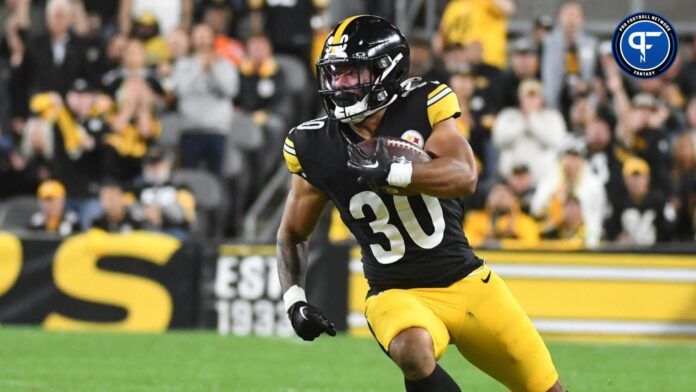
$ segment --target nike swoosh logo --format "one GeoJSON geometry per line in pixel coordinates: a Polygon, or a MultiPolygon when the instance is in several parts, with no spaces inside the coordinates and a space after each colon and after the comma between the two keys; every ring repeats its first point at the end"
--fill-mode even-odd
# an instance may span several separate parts
{"type": "Polygon", "coordinates": [[[299,309],[299,311],[301,316],[306,320],[308,320],[308,318],[306,316],[306,306],[304,306],[299,309]]]}
{"type": "Polygon", "coordinates": [[[481,279],[483,283],[488,283],[490,279],[492,272],[493,271],[489,271],[488,275],[484,278],[481,279]]]}
{"type": "Polygon", "coordinates": [[[368,164],[361,165],[364,167],[367,168],[376,168],[380,165],[379,164],[378,162],[374,162],[374,163],[368,165],[368,164]]]}

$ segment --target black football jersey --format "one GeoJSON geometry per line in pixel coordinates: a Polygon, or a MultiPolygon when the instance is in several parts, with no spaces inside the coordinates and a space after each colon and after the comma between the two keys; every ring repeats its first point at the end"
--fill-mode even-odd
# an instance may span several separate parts
{"type": "MultiPolygon", "coordinates": [[[[347,146],[349,141],[356,144],[364,140],[346,124],[325,117],[303,123],[290,131],[286,139],[283,153],[287,167],[293,173],[299,175],[324,192],[337,208],[343,221],[361,246],[364,271],[372,293],[394,288],[445,287],[466,276],[483,263],[475,256],[463,232],[462,223],[464,212],[461,199],[441,199],[426,195],[402,196],[374,192],[358,183],[356,174],[348,170],[346,163],[348,159],[347,146]]],[[[404,138],[423,147],[436,123],[459,115],[459,106],[456,96],[447,85],[430,82],[426,83],[414,78],[406,82],[404,92],[388,107],[380,125],[378,135],[404,138]]]]}

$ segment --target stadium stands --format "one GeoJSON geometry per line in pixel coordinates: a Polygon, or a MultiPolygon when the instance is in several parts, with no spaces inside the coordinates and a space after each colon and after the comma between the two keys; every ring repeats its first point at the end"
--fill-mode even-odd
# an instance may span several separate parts
{"type": "MultiPolygon", "coordinates": [[[[33,194],[41,180],[54,177],[66,186],[68,205],[78,208],[84,228],[96,213],[85,206],[96,204],[99,182],[116,180],[128,190],[142,178],[142,159],[155,145],[172,154],[181,179],[191,183],[201,214],[193,228],[198,236],[235,237],[242,234],[249,214],[263,218],[263,241],[270,241],[277,214],[255,213],[261,204],[267,211],[277,211],[281,203],[273,178],[283,162],[279,150],[285,134],[293,125],[322,114],[315,92],[313,63],[330,24],[349,13],[376,12],[393,19],[412,39],[413,75],[450,84],[459,98],[462,114],[456,125],[469,140],[482,167],[478,191],[467,203],[470,211],[483,211],[488,192],[500,181],[517,181],[527,167],[532,179],[515,193],[519,206],[539,224],[542,241],[586,238],[585,224],[592,219],[591,247],[613,243],[649,245],[656,243],[694,240],[694,145],[696,141],[696,84],[696,46],[689,40],[691,12],[684,1],[640,2],[658,10],[685,9],[672,18],[682,37],[681,60],[659,78],[644,80],[630,79],[617,68],[607,41],[618,18],[632,11],[633,3],[587,1],[533,0],[523,7],[513,1],[496,2],[501,11],[493,17],[461,1],[414,2],[406,9],[397,9],[396,4],[373,5],[368,2],[317,4],[317,8],[245,5],[241,2],[193,1],[174,4],[183,9],[179,18],[165,8],[146,10],[137,0],[78,5],[64,0],[10,2],[0,15],[6,23],[0,53],[0,102],[0,199],[33,194]],[[582,140],[583,171],[592,172],[605,187],[593,201],[586,200],[577,184],[558,181],[559,189],[539,189],[543,178],[564,172],[561,146],[567,139],[582,140]],[[645,160],[650,171],[650,203],[634,200],[628,205],[624,166],[631,156],[645,160]],[[617,209],[661,216],[659,226],[643,218],[640,231],[656,232],[654,241],[638,239],[635,228],[621,226],[622,219],[609,213],[617,209]],[[587,203],[602,203],[601,223],[583,213],[572,235],[561,229],[575,199],[583,212],[587,203]],[[545,194],[544,208],[529,210],[530,201],[545,194]],[[272,23],[289,14],[298,19],[298,24],[272,23]],[[212,71],[213,82],[198,77],[212,71]],[[471,20],[471,28],[463,28],[462,20],[471,20]],[[566,45],[563,37],[572,37],[573,45],[566,45]],[[75,6],[79,12],[63,19],[75,6]],[[213,175],[187,171],[205,169],[213,175]],[[303,43],[293,42],[291,36],[302,37],[303,43]]],[[[493,244],[506,239],[492,231],[482,243],[493,244]]]]}

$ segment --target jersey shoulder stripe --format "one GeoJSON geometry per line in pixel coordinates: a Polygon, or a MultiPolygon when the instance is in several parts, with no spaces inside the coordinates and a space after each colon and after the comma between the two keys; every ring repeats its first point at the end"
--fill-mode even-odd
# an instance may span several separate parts
{"type": "Polygon", "coordinates": [[[439,83],[427,94],[427,106],[428,118],[431,126],[450,118],[457,118],[461,113],[459,103],[455,93],[451,89],[450,87],[443,83],[439,83]]]}
{"type": "Polygon", "coordinates": [[[303,172],[303,169],[299,161],[295,147],[295,143],[294,139],[295,129],[293,128],[289,133],[285,140],[283,147],[283,155],[285,163],[289,171],[294,174],[299,174],[303,172]]]}
{"type": "Polygon", "coordinates": [[[304,175],[304,170],[300,162],[299,145],[302,144],[302,140],[308,137],[312,137],[305,131],[317,130],[325,128],[328,123],[327,117],[325,116],[319,118],[307,121],[291,129],[286,138],[283,147],[283,156],[287,167],[290,173],[304,175]]]}

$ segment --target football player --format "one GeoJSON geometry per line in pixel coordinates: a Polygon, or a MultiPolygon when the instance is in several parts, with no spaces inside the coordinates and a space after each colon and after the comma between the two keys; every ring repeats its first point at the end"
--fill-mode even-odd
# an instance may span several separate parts
{"type": "Polygon", "coordinates": [[[452,342],[466,359],[513,391],[563,391],[547,347],[504,283],[472,250],[463,232],[461,198],[470,195],[476,187],[477,173],[472,149],[453,123],[460,111],[456,96],[447,85],[406,78],[409,73],[409,45],[398,29],[380,17],[365,15],[346,18],[330,33],[317,66],[320,93],[327,116],[304,123],[289,131],[283,153],[288,169],[294,174],[277,239],[279,274],[286,309],[295,332],[304,340],[312,340],[324,333],[335,336],[336,330],[320,309],[307,303],[304,289],[307,264],[307,240],[327,200],[331,200],[361,246],[364,271],[370,287],[365,312],[369,328],[384,351],[402,370],[407,391],[460,391],[458,385],[436,362],[452,342]],[[379,143],[373,155],[366,155],[355,145],[378,136],[400,137],[421,146],[433,159],[425,164],[391,159],[383,143],[379,143]],[[386,188],[401,188],[399,195],[386,192],[386,188]]]}

